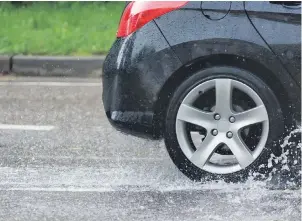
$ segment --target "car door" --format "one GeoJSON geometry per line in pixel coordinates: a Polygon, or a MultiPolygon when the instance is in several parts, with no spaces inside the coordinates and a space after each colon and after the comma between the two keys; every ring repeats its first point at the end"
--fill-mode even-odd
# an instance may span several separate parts
{"type": "Polygon", "coordinates": [[[301,77],[301,2],[279,1],[280,2],[264,1],[262,2],[245,2],[245,9],[250,20],[253,25],[271,49],[279,58],[285,67],[300,85],[301,77]]]}

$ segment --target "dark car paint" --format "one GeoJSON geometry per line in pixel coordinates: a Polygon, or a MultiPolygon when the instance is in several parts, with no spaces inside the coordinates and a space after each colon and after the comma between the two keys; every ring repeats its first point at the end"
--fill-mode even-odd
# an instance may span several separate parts
{"type": "Polygon", "coordinates": [[[209,19],[214,20],[220,20],[227,16],[230,11],[232,6],[232,2],[230,1],[203,1],[205,2],[201,2],[201,11],[203,15],[209,19]]]}
{"type": "Polygon", "coordinates": [[[281,4],[273,4],[269,2],[245,2],[245,8],[252,22],[255,26],[261,35],[269,45],[274,53],[276,53],[279,58],[288,70],[299,83],[301,79],[301,9],[297,8],[289,8],[285,7],[281,4]]]}
{"type": "Polygon", "coordinates": [[[153,21],[140,28],[140,30],[125,38],[117,39],[113,45],[103,65],[103,100],[106,113],[109,119],[119,128],[123,130],[129,129],[129,132],[145,132],[148,134],[153,134],[153,123],[154,105],[158,99],[157,95],[167,78],[179,68],[182,64],[170,48],[168,44],[160,31],[153,21]]]}
{"type": "MultiPolygon", "coordinates": [[[[145,25],[140,29],[126,38],[120,38],[115,41],[104,63],[103,70],[103,100],[106,113],[111,123],[119,129],[138,135],[146,135],[150,137],[157,138],[162,135],[163,121],[170,96],[181,81],[199,69],[215,65],[235,65],[261,74],[265,80],[275,91],[284,109],[288,109],[299,118],[300,110],[300,88],[277,57],[250,22],[245,10],[243,2],[232,2],[230,10],[222,8],[211,8],[211,4],[203,5],[199,2],[190,2],[182,8],[164,15],[145,25]],[[223,19],[211,19],[211,12],[226,15],[223,19]]],[[[286,40],[282,44],[287,45],[286,40]]]]}

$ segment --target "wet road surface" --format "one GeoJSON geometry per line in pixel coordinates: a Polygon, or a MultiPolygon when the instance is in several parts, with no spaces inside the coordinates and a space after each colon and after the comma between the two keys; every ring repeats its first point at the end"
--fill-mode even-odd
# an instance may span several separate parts
{"type": "Polygon", "coordinates": [[[176,170],[167,154],[162,141],[151,141],[128,136],[116,131],[108,123],[102,106],[101,95],[102,90],[100,81],[87,79],[35,78],[24,78],[12,79],[12,83],[4,82],[8,79],[3,77],[0,81],[0,97],[1,101],[0,124],[0,220],[127,220],[182,220],[214,220],[247,221],[251,220],[264,221],[295,221],[301,218],[301,205],[300,190],[268,190],[263,183],[250,181],[245,184],[206,183],[202,184],[193,183],[176,170]]]}

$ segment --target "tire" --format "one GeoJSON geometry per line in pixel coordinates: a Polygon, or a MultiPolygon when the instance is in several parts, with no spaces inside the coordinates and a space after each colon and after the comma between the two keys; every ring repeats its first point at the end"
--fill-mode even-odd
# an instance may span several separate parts
{"type": "MultiPolygon", "coordinates": [[[[219,67],[213,67],[199,71],[186,79],[176,90],[172,96],[168,107],[165,122],[165,128],[164,137],[167,150],[171,158],[174,163],[182,173],[192,180],[196,181],[219,180],[223,180],[227,182],[238,182],[243,181],[250,175],[257,175],[256,178],[263,178],[268,175],[272,168],[268,166],[268,161],[272,154],[277,155],[281,153],[281,148],[278,142],[283,135],[285,129],[284,120],[284,114],[274,93],[264,81],[254,74],[242,69],[234,67],[221,66],[219,67]],[[251,164],[238,171],[227,173],[216,173],[210,172],[199,167],[190,161],[183,151],[178,141],[176,129],[177,116],[180,106],[190,91],[191,91],[198,86],[216,79],[230,79],[235,82],[240,82],[252,89],[259,97],[262,101],[266,109],[268,118],[267,122],[269,126],[267,137],[264,148],[251,164]]],[[[208,131],[206,136],[211,135],[209,131],[208,131]]]]}

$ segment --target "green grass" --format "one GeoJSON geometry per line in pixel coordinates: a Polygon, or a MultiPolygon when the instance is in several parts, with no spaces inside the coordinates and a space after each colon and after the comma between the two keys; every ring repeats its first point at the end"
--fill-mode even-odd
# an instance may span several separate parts
{"type": "Polygon", "coordinates": [[[125,2],[58,2],[54,3],[46,2],[36,2],[26,6],[14,6],[9,3],[0,3],[0,54],[22,54],[45,55],[80,55],[103,54],[107,53],[113,43],[122,11],[125,5],[125,2]]]}

